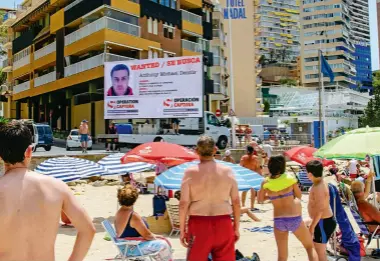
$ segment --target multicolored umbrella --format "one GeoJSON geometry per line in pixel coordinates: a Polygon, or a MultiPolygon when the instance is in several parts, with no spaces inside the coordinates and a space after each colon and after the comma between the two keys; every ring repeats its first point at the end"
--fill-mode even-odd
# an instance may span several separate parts
{"type": "MultiPolygon", "coordinates": [[[[284,151],[284,155],[288,157],[289,159],[298,163],[304,166],[310,161],[313,160],[321,160],[319,159],[314,157],[313,155],[317,150],[318,149],[312,147],[306,146],[297,146],[285,152],[284,151]]],[[[327,160],[323,159],[322,162],[324,166],[328,166],[334,164],[334,160],[327,160]]]]}
{"type": "MultiPolygon", "coordinates": [[[[244,191],[251,189],[249,188],[259,189],[264,178],[256,172],[250,170],[239,165],[227,162],[217,160],[215,161],[219,163],[231,167],[235,175],[238,185],[239,190],[244,191]]],[[[192,166],[199,164],[199,161],[190,162],[176,166],[160,174],[154,181],[155,185],[163,187],[166,189],[178,190],[180,189],[183,176],[186,169],[192,166]]]]}
{"type": "Polygon", "coordinates": [[[125,164],[133,162],[144,162],[154,164],[158,162],[163,163],[168,166],[173,166],[181,164],[187,162],[199,159],[198,155],[193,151],[185,147],[175,144],[163,142],[153,142],[149,143],[146,143],[138,146],[124,155],[121,159],[121,162],[125,164]]]}
{"type": "Polygon", "coordinates": [[[334,139],[323,146],[316,152],[315,151],[314,156],[319,158],[336,159],[365,159],[366,155],[373,156],[380,155],[380,128],[378,127],[371,128],[367,126],[366,128],[362,128],[354,130],[348,132],[344,135],[334,139]]]}

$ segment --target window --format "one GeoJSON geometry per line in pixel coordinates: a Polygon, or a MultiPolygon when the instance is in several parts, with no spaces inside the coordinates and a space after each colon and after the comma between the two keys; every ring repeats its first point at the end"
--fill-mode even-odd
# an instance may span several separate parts
{"type": "Polygon", "coordinates": [[[215,116],[211,114],[207,114],[207,123],[210,125],[218,126],[220,125],[219,121],[215,116]]]}
{"type": "Polygon", "coordinates": [[[171,39],[174,39],[174,35],[175,27],[172,26],[167,24],[168,23],[164,23],[163,28],[164,33],[164,37],[171,39]]]}
{"type": "Polygon", "coordinates": [[[156,35],[158,34],[158,21],[159,20],[155,19],[153,21],[153,34],[157,34],[156,35]]]}
{"type": "Polygon", "coordinates": [[[148,29],[148,33],[152,33],[152,18],[148,18],[148,24],[147,22],[148,29]]]}

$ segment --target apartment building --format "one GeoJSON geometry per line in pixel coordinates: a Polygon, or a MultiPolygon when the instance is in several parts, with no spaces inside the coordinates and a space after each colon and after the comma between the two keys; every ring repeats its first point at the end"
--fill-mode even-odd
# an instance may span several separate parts
{"type": "MultiPolygon", "coordinates": [[[[104,106],[103,96],[104,62],[125,60],[197,55],[203,54],[205,75],[204,88],[205,100],[208,101],[215,91],[211,71],[214,59],[210,47],[210,42],[213,38],[212,21],[212,3],[204,0],[76,0],[26,0],[18,10],[17,17],[10,27],[8,48],[11,64],[8,75],[8,82],[13,95],[7,98],[5,116],[13,118],[26,118],[33,119],[37,122],[50,122],[53,128],[68,130],[78,125],[82,119],[88,119],[92,135],[104,133],[107,123],[103,118],[104,106]]],[[[209,101],[205,103],[205,108],[209,109],[209,101]]]]}
{"type": "Polygon", "coordinates": [[[212,17],[213,35],[213,40],[210,42],[211,50],[213,54],[213,66],[211,69],[211,74],[214,85],[214,94],[212,94],[210,100],[211,104],[210,107],[212,111],[220,110],[224,114],[228,113],[229,109],[229,95],[228,82],[229,74],[228,72],[229,68],[226,52],[228,52],[227,41],[225,30],[225,23],[223,15],[223,10],[221,6],[218,2],[214,2],[214,8],[212,17]]]}
{"type": "Polygon", "coordinates": [[[323,79],[327,88],[335,88],[337,87],[350,88],[364,91],[372,88],[371,62],[369,40],[369,34],[368,1],[358,0],[334,0],[326,1],[304,0],[303,3],[301,17],[301,57],[302,81],[305,87],[315,87],[319,85],[318,50],[322,50],[335,75],[335,83],[330,83],[328,78],[323,79]]]}

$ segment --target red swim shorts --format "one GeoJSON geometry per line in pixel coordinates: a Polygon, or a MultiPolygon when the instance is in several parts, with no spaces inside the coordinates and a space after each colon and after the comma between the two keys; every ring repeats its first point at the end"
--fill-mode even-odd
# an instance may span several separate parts
{"type": "Polygon", "coordinates": [[[222,216],[190,216],[188,224],[188,239],[189,244],[187,261],[207,261],[209,254],[212,254],[212,261],[235,261],[235,235],[230,215],[224,215],[222,216]]]}

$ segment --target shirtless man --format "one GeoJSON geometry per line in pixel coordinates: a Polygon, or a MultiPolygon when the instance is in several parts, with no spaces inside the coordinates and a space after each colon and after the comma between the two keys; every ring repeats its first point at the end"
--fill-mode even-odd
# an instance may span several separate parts
{"type": "Polygon", "coordinates": [[[0,261],[55,261],[54,248],[59,225],[61,211],[67,214],[78,232],[74,247],[69,260],[74,261],[84,260],[95,234],[95,228],[90,218],[75,198],[72,192],[65,183],[53,178],[38,174],[28,170],[32,155],[32,136],[27,126],[17,123],[0,124],[0,157],[5,163],[5,174],[0,179],[0,261]]]}
{"type": "Polygon", "coordinates": [[[80,126],[79,132],[80,134],[80,140],[82,148],[82,153],[87,153],[87,146],[89,138],[89,133],[88,122],[87,120],[83,120],[80,126]]]}
{"type": "Polygon", "coordinates": [[[318,255],[319,261],[327,261],[326,249],[326,245],[328,241],[334,232],[336,227],[336,222],[332,210],[330,206],[330,198],[328,184],[325,183],[323,177],[323,166],[321,162],[316,160],[314,160],[307,163],[306,167],[308,174],[309,179],[314,183],[310,190],[308,208],[309,214],[311,219],[310,223],[309,230],[313,238],[314,244],[316,250],[318,255]]]}
{"type": "MultiPolygon", "coordinates": [[[[254,155],[255,152],[253,147],[249,144],[246,149],[247,154],[243,156],[242,157],[240,161],[241,166],[261,174],[261,170],[260,163],[258,157],[254,155]]],[[[256,191],[253,189],[251,189],[251,206],[250,206],[252,210],[256,210],[254,207],[254,205],[256,197],[256,191]]],[[[249,192],[246,191],[242,192],[242,199],[241,197],[242,202],[242,206],[245,207],[246,198],[248,193],[249,192]]]]}
{"type": "Polygon", "coordinates": [[[181,234],[180,238],[182,245],[188,249],[187,261],[205,261],[211,252],[213,261],[218,261],[235,260],[235,243],[240,237],[239,231],[240,215],[240,203],[237,183],[231,168],[216,163],[213,157],[216,151],[214,141],[211,137],[205,136],[201,136],[198,141],[196,151],[200,158],[200,164],[189,168],[185,172],[181,188],[180,211],[180,230],[181,234]],[[230,216],[233,212],[234,220],[234,227],[230,216]],[[188,227],[186,231],[186,220],[189,215],[188,227]]]}

